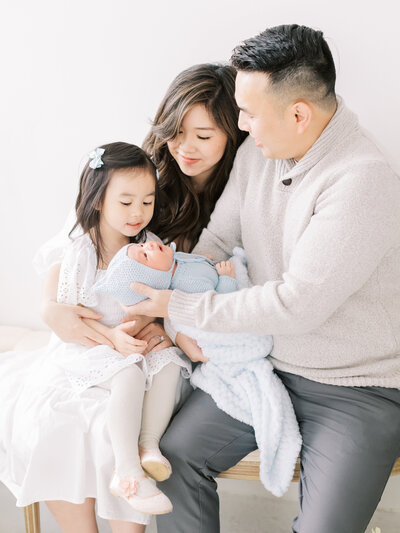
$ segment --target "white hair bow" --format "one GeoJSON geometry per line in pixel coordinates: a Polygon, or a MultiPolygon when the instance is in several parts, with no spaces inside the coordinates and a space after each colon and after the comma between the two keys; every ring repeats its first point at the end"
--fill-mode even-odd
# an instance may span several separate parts
{"type": "Polygon", "coordinates": [[[89,164],[89,165],[92,169],[96,169],[101,167],[104,163],[101,158],[105,151],[105,149],[100,148],[96,148],[96,149],[89,153],[89,158],[92,159],[89,164]]]}

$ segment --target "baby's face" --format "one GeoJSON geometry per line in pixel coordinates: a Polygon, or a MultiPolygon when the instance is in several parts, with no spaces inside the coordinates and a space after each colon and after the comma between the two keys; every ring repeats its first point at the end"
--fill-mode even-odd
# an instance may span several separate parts
{"type": "Polygon", "coordinates": [[[128,247],[127,252],[128,257],[140,263],[156,270],[167,271],[171,268],[173,261],[173,251],[170,247],[154,241],[147,241],[146,243],[140,244],[133,244],[128,247]]]}

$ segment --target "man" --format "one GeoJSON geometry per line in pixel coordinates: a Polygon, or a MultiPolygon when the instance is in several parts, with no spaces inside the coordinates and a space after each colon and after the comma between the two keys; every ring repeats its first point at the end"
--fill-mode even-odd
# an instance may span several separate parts
{"type": "MultiPolygon", "coordinates": [[[[393,464],[400,452],[400,183],[378,150],[361,131],[356,117],[335,94],[335,68],[331,54],[321,32],[292,24],[269,29],[236,47],[230,60],[237,69],[236,98],[240,110],[239,127],[251,133],[238,152],[229,182],[194,252],[211,254],[218,261],[228,258],[234,246],[242,245],[246,252],[253,288],[223,295],[212,293],[190,294],[137,287],[151,299],[139,304],[135,312],[157,316],[169,316],[172,320],[206,330],[226,332],[242,331],[274,335],[274,347],[270,359],[290,394],[303,438],[299,513],[292,526],[293,533],[363,533],[380,499],[393,464]]],[[[159,519],[158,533],[215,533],[219,531],[218,499],[214,477],[256,448],[253,429],[221,412],[209,396],[197,388],[173,420],[161,444],[172,464],[173,476],[161,486],[174,503],[174,512],[159,519]]]]}

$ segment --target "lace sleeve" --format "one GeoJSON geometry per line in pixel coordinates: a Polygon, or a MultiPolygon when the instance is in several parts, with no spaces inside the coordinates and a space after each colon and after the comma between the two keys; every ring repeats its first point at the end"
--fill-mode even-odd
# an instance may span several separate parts
{"type": "MultiPolygon", "coordinates": [[[[97,264],[96,252],[93,244],[88,235],[81,235],[73,240],[68,238],[63,240],[61,233],[54,239],[59,237],[59,241],[49,253],[46,262],[50,269],[50,254],[53,259],[57,257],[57,262],[62,262],[59,279],[57,299],[58,302],[73,305],[81,304],[87,307],[94,308],[98,303],[98,297],[91,290],[96,278],[97,264]],[[63,254],[62,258],[59,256],[63,254]]],[[[160,242],[160,238],[148,231],[147,240],[156,240],[160,242]]]]}
{"type": "MultiPolygon", "coordinates": [[[[63,259],[65,251],[72,241],[68,235],[75,222],[75,212],[73,208],[70,212],[66,220],[62,229],[57,234],[42,245],[36,253],[33,259],[33,265],[37,273],[41,276],[45,275],[46,273],[54,264],[61,263],[63,259]]],[[[74,231],[73,237],[74,239],[80,236],[83,233],[80,227],[74,231]]]]}
{"type": "Polygon", "coordinates": [[[83,235],[72,242],[66,247],[64,256],[62,261],[59,280],[57,298],[57,302],[73,305],[81,304],[87,307],[94,307],[97,303],[97,299],[92,293],[91,288],[94,283],[96,275],[97,261],[95,249],[88,235],[83,235]]]}

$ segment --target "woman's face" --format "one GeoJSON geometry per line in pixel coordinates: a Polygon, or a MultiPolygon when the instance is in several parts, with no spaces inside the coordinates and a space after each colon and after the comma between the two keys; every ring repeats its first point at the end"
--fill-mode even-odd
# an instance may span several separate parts
{"type": "Polygon", "coordinates": [[[202,190],[204,183],[212,173],[217,164],[221,159],[224,153],[227,141],[227,136],[225,132],[219,128],[213,119],[202,104],[195,104],[186,114],[182,122],[181,128],[176,138],[167,143],[170,152],[184,174],[191,177],[197,190],[202,190]]]}

